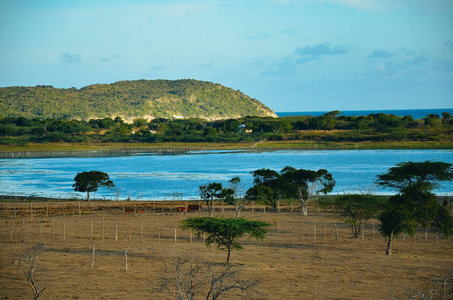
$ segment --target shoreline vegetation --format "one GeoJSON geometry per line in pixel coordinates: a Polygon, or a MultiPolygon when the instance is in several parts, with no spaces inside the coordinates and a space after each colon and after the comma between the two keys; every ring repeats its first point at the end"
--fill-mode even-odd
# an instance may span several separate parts
{"type": "Polygon", "coordinates": [[[23,146],[0,145],[0,158],[20,158],[43,157],[87,156],[98,156],[146,154],[181,154],[193,151],[237,150],[275,151],[280,150],[363,150],[386,149],[390,150],[425,149],[453,149],[453,143],[449,141],[435,141],[429,142],[411,141],[401,142],[397,141],[379,142],[363,142],[359,143],[343,142],[326,142],[322,143],[312,142],[282,141],[261,141],[253,143],[162,143],[155,144],[137,143],[66,143],[30,144],[23,146]]]}
{"type": "Polygon", "coordinates": [[[170,119],[160,118],[149,121],[145,119],[136,119],[131,123],[126,123],[121,117],[98,119],[92,119],[88,121],[68,119],[29,119],[22,117],[0,117],[0,157],[16,157],[90,155],[124,155],[138,153],[184,153],[190,151],[225,150],[266,150],[305,149],[309,150],[324,149],[341,150],[354,149],[453,149],[453,117],[446,111],[442,116],[431,114],[422,119],[414,119],[410,116],[403,117],[381,113],[364,116],[339,116],[340,111],[333,111],[320,116],[290,116],[277,118],[267,117],[248,117],[217,120],[211,120],[194,118],[184,119],[170,119]]]}

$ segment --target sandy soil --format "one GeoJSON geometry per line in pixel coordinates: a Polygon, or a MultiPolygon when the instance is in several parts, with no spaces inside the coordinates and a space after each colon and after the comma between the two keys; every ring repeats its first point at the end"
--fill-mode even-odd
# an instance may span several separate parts
{"type": "MultiPolygon", "coordinates": [[[[189,232],[180,230],[179,223],[185,218],[197,216],[208,216],[206,211],[181,214],[175,213],[176,202],[171,208],[167,204],[148,202],[82,202],[79,215],[79,202],[0,202],[0,299],[32,299],[32,293],[19,264],[13,263],[25,249],[41,242],[46,249],[38,259],[39,268],[34,275],[40,288],[47,287],[40,299],[173,299],[167,292],[158,290],[158,280],[164,276],[165,266],[171,267],[173,261],[179,256],[186,254],[195,254],[212,264],[220,265],[226,260],[226,253],[213,247],[207,249],[200,238],[193,237],[191,241],[189,232]],[[123,206],[145,209],[145,214],[124,214],[123,206]],[[128,271],[125,270],[125,252],[128,248],[128,271]],[[92,268],[93,243],[95,246],[95,262],[92,268]]],[[[419,231],[416,237],[400,237],[394,244],[392,256],[385,256],[385,239],[369,223],[362,238],[354,239],[349,228],[334,213],[310,207],[309,216],[304,217],[287,207],[279,213],[263,212],[263,208],[255,205],[253,213],[250,206],[243,215],[248,218],[265,221],[273,224],[265,242],[250,241],[247,237],[242,240],[244,251],[234,251],[231,256],[231,263],[239,272],[239,279],[257,281],[258,299],[407,299],[407,293],[425,289],[434,277],[445,276],[448,271],[453,269],[453,241],[436,239],[436,235],[429,232],[426,240],[424,231],[419,231]],[[338,232],[336,237],[335,222],[338,232]]],[[[223,213],[219,206],[215,214],[233,218],[234,212],[227,206],[223,213]]],[[[235,293],[225,294],[222,299],[240,299],[235,293]]],[[[194,299],[206,298],[200,292],[194,299]]]]}

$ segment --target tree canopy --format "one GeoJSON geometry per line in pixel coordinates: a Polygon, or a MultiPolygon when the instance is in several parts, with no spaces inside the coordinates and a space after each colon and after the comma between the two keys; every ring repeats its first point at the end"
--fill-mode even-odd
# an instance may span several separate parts
{"type": "Polygon", "coordinates": [[[90,198],[90,192],[96,192],[99,187],[106,187],[110,188],[115,187],[113,183],[110,179],[108,174],[100,171],[91,171],[87,172],[83,172],[76,175],[74,179],[75,183],[73,186],[75,191],[83,192],[87,192],[87,202],[90,198]]]}
{"type": "Polygon", "coordinates": [[[182,221],[181,224],[183,230],[189,229],[194,231],[200,237],[204,232],[207,236],[205,242],[208,247],[212,244],[217,244],[218,249],[228,251],[226,262],[229,263],[230,255],[231,251],[235,249],[239,250],[243,249],[238,239],[247,234],[252,238],[260,240],[264,239],[267,232],[267,228],[270,224],[260,221],[248,220],[244,218],[227,218],[200,217],[196,218],[190,218],[182,221]]]}
{"type": "Polygon", "coordinates": [[[354,237],[359,237],[368,220],[377,216],[384,209],[386,201],[383,197],[371,195],[351,194],[346,194],[335,198],[332,202],[333,207],[344,217],[346,223],[351,224],[354,237]]]}
{"type": "Polygon", "coordinates": [[[407,187],[413,187],[422,183],[427,186],[424,187],[431,190],[437,187],[440,181],[449,181],[453,179],[453,172],[452,165],[448,163],[427,161],[423,162],[414,162],[410,161],[408,162],[403,162],[397,163],[395,167],[390,168],[387,173],[379,175],[378,174],[376,183],[380,185],[399,190],[402,190],[407,187]]]}
{"type": "Polygon", "coordinates": [[[260,201],[271,206],[276,210],[277,200],[282,199],[297,199],[301,201],[301,209],[304,215],[307,215],[307,207],[310,197],[319,194],[326,194],[332,191],[335,185],[335,181],[330,173],[324,169],[320,169],[316,171],[303,169],[296,169],[290,166],[286,166],[279,172],[269,169],[261,169],[250,172],[253,176],[253,185],[246,193],[246,198],[251,200],[260,201]]]}

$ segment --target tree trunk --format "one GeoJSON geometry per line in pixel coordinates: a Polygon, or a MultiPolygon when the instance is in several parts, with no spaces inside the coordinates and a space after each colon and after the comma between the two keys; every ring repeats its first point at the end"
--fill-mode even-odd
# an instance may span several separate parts
{"type": "Polygon", "coordinates": [[[228,247],[227,259],[226,263],[228,264],[229,262],[231,249],[232,248],[228,247]]]}
{"type": "Polygon", "coordinates": [[[212,217],[213,211],[213,198],[211,198],[210,202],[209,213],[209,217],[212,217]]]}
{"type": "Polygon", "coordinates": [[[301,201],[301,211],[304,216],[307,216],[308,214],[308,206],[307,204],[309,203],[307,203],[302,200],[301,201]]]}
{"type": "Polygon", "coordinates": [[[393,233],[392,231],[388,238],[388,244],[386,252],[386,255],[391,255],[391,243],[392,241],[393,233]]]}
{"type": "Polygon", "coordinates": [[[87,193],[87,201],[89,201],[90,195],[88,190],[87,193]]]}

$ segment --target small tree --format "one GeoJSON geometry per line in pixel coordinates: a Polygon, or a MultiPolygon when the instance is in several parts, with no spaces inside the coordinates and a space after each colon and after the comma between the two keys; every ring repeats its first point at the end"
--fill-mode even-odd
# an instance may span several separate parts
{"type": "Polygon", "coordinates": [[[218,249],[227,251],[227,258],[226,262],[229,263],[229,261],[231,250],[236,249],[240,250],[243,249],[241,245],[237,240],[248,233],[250,237],[260,240],[264,239],[267,232],[267,228],[270,224],[260,221],[249,220],[242,218],[223,218],[201,217],[196,218],[191,218],[181,221],[183,231],[184,230],[189,229],[195,231],[195,232],[199,238],[204,232],[207,236],[205,242],[208,247],[212,244],[217,244],[218,249]]]}
{"type": "Polygon", "coordinates": [[[206,185],[200,186],[199,187],[201,200],[202,199],[206,202],[207,208],[208,206],[209,216],[211,217],[213,213],[213,204],[214,198],[222,198],[223,194],[222,192],[223,188],[222,189],[222,184],[220,183],[213,182],[206,185]]]}
{"type": "Polygon", "coordinates": [[[76,182],[73,186],[75,191],[83,192],[87,192],[87,202],[90,198],[90,192],[96,192],[98,188],[104,186],[110,188],[114,187],[113,183],[110,179],[108,174],[98,171],[91,171],[79,173],[75,176],[74,181],[76,182]]]}
{"type": "Polygon", "coordinates": [[[345,222],[352,225],[352,231],[356,238],[360,236],[362,228],[364,228],[369,219],[377,216],[384,208],[385,203],[385,199],[381,197],[369,195],[360,195],[357,194],[353,195],[345,195],[337,197],[333,200],[332,204],[337,211],[345,218],[345,222]]]}
{"type": "Polygon", "coordinates": [[[165,269],[166,276],[160,278],[159,285],[159,290],[165,290],[174,298],[180,300],[188,299],[189,300],[193,299],[195,294],[199,287],[200,279],[204,273],[202,270],[203,265],[201,264],[199,259],[195,256],[189,256],[182,256],[177,258],[173,263],[173,270],[169,270],[167,265],[165,269]]]}
{"type": "Polygon", "coordinates": [[[234,205],[235,211],[235,216],[239,218],[241,212],[245,205],[248,205],[251,201],[251,200],[244,197],[241,197],[239,194],[241,179],[238,177],[234,177],[229,181],[230,185],[231,186],[227,189],[223,189],[222,194],[223,192],[223,198],[228,204],[233,205],[234,205]]]}
{"type": "Polygon", "coordinates": [[[393,236],[403,233],[414,235],[418,225],[423,226],[425,228],[431,227],[437,232],[441,232],[445,236],[451,235],[453,228],[453,221],[447,210],[437,202],[437,197],[431,192],[434,188],[439,186],[439,181],[451,181],[453,178],[453,173],[452,164],[441,162],[435,162],[427,161],[423,162],[411,162],[399,163],[394,167],[390,168],[387,173],[378,176],[377,184],[399,190],[399,194],[390,197],[386,208],[379,217],[381,224],[380,232],[389,239],[386,252],[387,256],[391,254],[391,245],[393,236]]]}
{"type": "Polygon", "coordinates": [[[230,293],[239,292],[237,296],[243,295],[250,296],[257,293],[253,289],[257,283],[253,281],[245,281],[236,279],[239,272],[236,266],[229,264],[221,265],[209,263],[193,255],[186,255],[175,258],[172,270],[166,266],[165,271],[165,275],[160,278],[158,284],[158,290],[168,292],[174,298],[180,300],[188,300],[195,299],[195,296],[202,295],[206,295],[206,300],[213,300],[218,299],[222,294],[227,293],[230,297],[236,295],[230,293]]]}
{"type": "Polygon", "coordinates": [[[23,267],[23,273],[26,278],[32,289],[35,300],[39,299],[40,295],[43,293],[46,288],[41,289],[36,282],[35,275],[36,270],[37,272],[38,265],[37,261],[39,257],[44,250],[43,244],[39,243],[34,246],[26,249],[25,249],[20,256],[18,260],[19,264],[23,267]]]}

